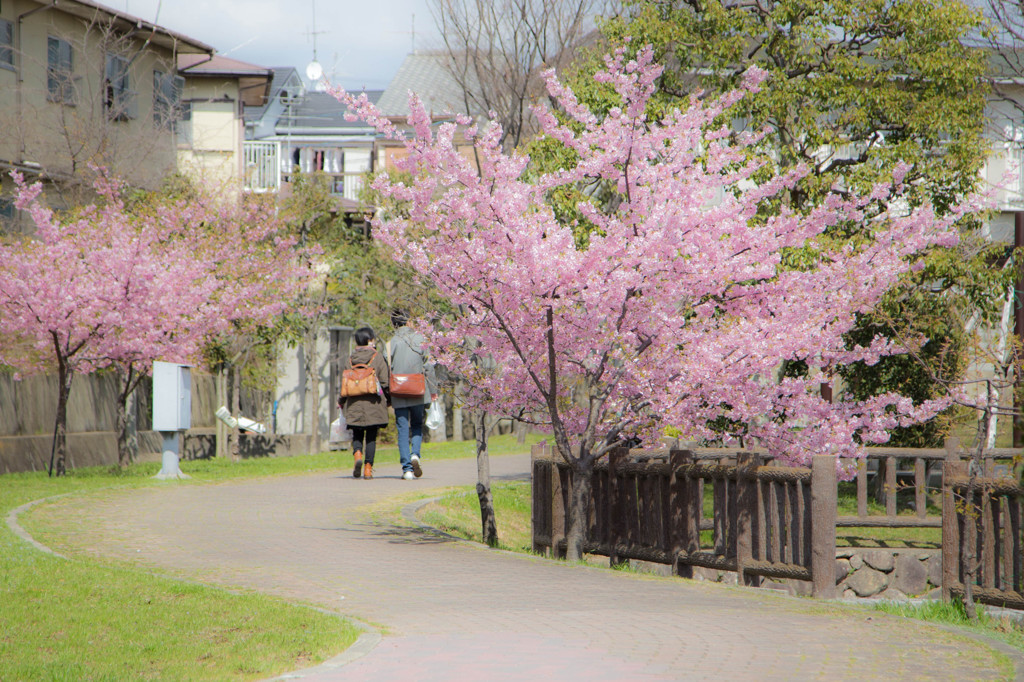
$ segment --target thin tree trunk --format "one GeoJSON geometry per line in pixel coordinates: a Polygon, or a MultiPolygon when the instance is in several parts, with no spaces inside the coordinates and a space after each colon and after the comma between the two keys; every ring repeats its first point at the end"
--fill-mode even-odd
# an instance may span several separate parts
{"type": "MultiPolygon", "coordinates": [[[[228,373],[227,366],[222,364],[218,369],[215,382],[216,390],[216,403],[219,409],[220,406],[228,407],[227,374],[228,373]]],[[[215,457],[226,457],[228,450],[228,445],[229,435],[227,425],[218,418],[215,423],[216,427],[215,438],[215,457]]]]}
{"type": "Polygon", "coordinates": [[[137,458],[138,447],[136,413],[135,386],[131,385],[136,381],[131,371],[127,375],[119,369],[118,373],[121,389],[117,403],[116,414],[116,426],[118,438],[118,464],[123,470],[137,458]]]}
{"type": "Polygon", "coordinates": [[[73,377],[73,373],[68,368],[64,358],[60,358],[58,364],[58,400],[49,472],[49,476],[63,476],[66,472],[66,460],[67,406],[73,377]]]}
{"type": "Polygon", "coordinates": [[[319,451],[319,433],[318,429],[319,403],[319,382],[317,336],[317,332],[314,328],[306,334],[305,348],[306,398],[306,410],[305,429],[310,437],[310,446],[319,451]]]}
{"type": "MultiPolygon", "coordinates": [[[[1002,309],[996,354],[1000,363],[997,369],[1002,376],[1006,376],[1006,370],[1010,361],[1010,350],[1008,342],[1009,321],[1014,301],[1014,290],[1010,288],[1004,300],[1004,304],[1002,309]]],[[[990,393],[986,398],[991,402],[995,398],[995,409],[990,410],[986,447],[993,449],[996,445],[998,422],[999,389],[994,387],[990,381],[988,388],[990,393]]]]}
{"type": "Polygon", "coordinates": [[[525,443],[529,428],[527,424],[524,422],[517,420],[513,422],[514,426],[513,427],[516,434],[516,442],[521,445],[525,443]]]}
{"type": "Polygon", "coordinates": [[[453,441],[461,441],[465,440],[463,432],[463,419],[462,396],[463,391],[462,380],[460,379],[455,382],[454,386],[452,415],[453,441]]]}
{"type": "Polygon", "coordinates": [[[488,446],[488,431],[486,423],[486,412],[478,409],[475,413],[476,421],[476,440],[478,477],[477,490],[481,513],[482,535],[483,541],[491,547],[498,546],[498,535],[496,525],[496,519],[491,491],[488,446]]]}
{"type": "MultiPolygon", "coordinates": [[[[231,399],[232,407],[231,411],[233,415],[241,415],[241,373],[236,363],[231,368],[231,376],[232,392],[231,399]]],[[[230,445],[230,452],[234,461],[238,461],[240,457],[240,431],[237,426],[231,430],[230,445]]]]}
{"type": "Polygon", "coordinates": [[[977,520],[980,516],[981,510],[975,503],[976,496],[975,487],[976,479],[982,470],[983,460],[982,454],[984,446],[988,439],[988,431],[992,409],[992,383],[989,379],[986,383],[987,403],[981,419],[981,433],[976,447],[968,467],[968,481],[964,511],[964,523],[973,525],[975,529],[961,544],[961,562],[964,574],[964,605],[966,614],[971,621],[976,621],[978,617],[973,593],[973,589],[978,566],[975,554],[976,544],[977,520]]]}

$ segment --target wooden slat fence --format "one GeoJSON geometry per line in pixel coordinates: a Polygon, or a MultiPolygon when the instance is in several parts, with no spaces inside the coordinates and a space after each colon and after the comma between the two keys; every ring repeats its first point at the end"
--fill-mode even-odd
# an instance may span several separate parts
{"type": "MultiPolygon", "coordinates": [[[[673,450],[658,452],[615,451],[596,465],[584,552],[608,556],[613,564],[633,559],[671,565],[677,574],[690,577],[694,566],[739,572],[745,584],[757,585],[762,576],[812,581],[815,597],[835,596],[835,531],[837,526],[916,527],[942,526],[942,597],[963,596],[965,575],[961,554],[963,543],[974,544],[977,567],[972,591],[979,602],[1024,609],[1024,490],[1015,467],[998,461],[1012,459],[1019,465],[1020,449],[994,449],[983,452],[981,470],[972,483],[967,475],[970,456],[952,440],[945,449],[871,448],[869,456],[885,459],[886,514],[868,515],[866,468],[861,461],[857,476],[858,515],[837,517],[836,459],[816,456],[811,469],[771,465],[763,455],[723,449],[673,450]],[[896,515],[897,467],[900,460],[913,462],[914,516],[896,515]],[[926,516],[928,471],[942,464],[942,517],[926,516]],[[704,509],[705,489],[711,490],[711,514],[704,509]]],[[[571,469],[540,442],[533,450],[533,550],[565,556],[567,517],[573,477],[571,469]]]]}
{"type": "Polygon", "coordinates": [[[973,543],[975,572],[971,590],[977,602],[1024,610],[1024,558],[1022,554],[1022,515],[1024,511],[1024,489],[1013,475],[997,476],[993,460],[985,458],[982,471],[976,472],[973,482],[968,475],[969,463],[952,454],[944,463],[944,479],[942,509],[943,542],[942,547],[942,593],[944,599],[964,596],[967,577],[961,551],[964,543],[973,543]]]}
{"type": "MultiPolygon", "coordinates": [[[[744,583],[756,585],[762,576],[812,581],[814,595],[827,598],[835,595],[836,458],[816,457],[811,469],[765,465],[757,454],[737,452],[708,455],[688,450],[671,450],[664,457],[632,456],[625,449],[614,451],[595,466],[584,552],[607,556],[613,564],[632,559],[671,565],[679,575],[690,575],[694,566],[739,572],[744,583]],[[709,518],[704,515],[704,489],[710,487],[714,501],[709,518]],[[701,541],[702,529],[710,536],[701,541]]],[[[567,519],[573,476],[568,465],[554,457],[543,442],[533,448],[533,550],[565,556],[567,519]]]]}
{"type": "MultiPolygon", "coordinates": [[[[875,447],[867,448],[867,457],[856,461],[849,461],[849,466],[856,467],[857,515],[840,516],[837,520],[838,527],[885,527],[892,528],[941,527],[942,521],[939,514],[927,515],[928,496],[939,497],[942,489],[940,474],[951,449],[959,449],[952,440],[946,448],[909,448],[875,447]],[[868,514],[868,500],[871,495],[868,472],[872,461],[878,462],[879,466],[875,467],[877,476],[885,476],[881,483],[885,507],[885,514],[868,514]],[[912,495],[914,500],[914,515],[897,515],[897,498],[900,493],[912,495]],[[938,479],[930,485],[929,479],[938,479]]],[[[1020,450],[1000,448],[985,450],[982,458],[993,466],[996,461],[1009,459],[1019,454],[1020,450]]],[[[969,457],[968,453],[958,452],[957,457],[964,458],[969,457]]]]}

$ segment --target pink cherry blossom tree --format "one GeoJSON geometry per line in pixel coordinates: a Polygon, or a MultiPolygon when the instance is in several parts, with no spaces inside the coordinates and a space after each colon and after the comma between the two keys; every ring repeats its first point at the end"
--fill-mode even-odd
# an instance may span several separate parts
{"type": "Polygon", "coordinates": [[[33,238],[0,246],[0,335],[13,341],[0,349],[0,360],[25,372],[43,371],[57,365],[58,395],[51,470],[62,476],[66,467],[66,407],[74,375],[109,367],[118,370],[121,388],[117,408],[119,460],[123,466],[130,460],[125,404],[143,376],[150,374],[154,360],[194,364],[205,342],[241,319],[264,322],[281,312],[303,284],[305,271],[294,256],[293,242],[279,237],[281,227],[269,207],[226,205],[204,199],[165,205],[143,215],[127,212],[117,182],[101,175],[95,186],[102,200],[81,210],[72,220],[59,220],[37,199],[41,186],[26,186],[19,176],[18,208],[29,211],[37,229],[33,238]]]}
{"type": "Polygon", "coordinates": [[[816,453],[862,456],[864,444],[885,442],[888,429],[928,418],[946,403],[915,404],[895,394],[864,401],[822,399],[819,389],[843,364],[901,351],[883,340],[852,348],[844,339],[858,313],[869,311],[927,247],[956,243],[955,215],[939,218],[929,205],[913,206],[899,200],[905,167],[867,196],[830,196],[821,205],[792,210],[781,200],[806,170],[777,172],[746,152],[758,137],[734,133],[718,121],[729,106],[760,86],[763,75],[752,71],[742,89],[710,102],[692,98],[688,108],[653,121],[646,108],[660,70],[647,49],[634,62],[612,55],[595,79],[618,92],[622,104],[601,117],[588,110],[549,71],[546,81],[562,117],[543,107],[536,110],[542,134],[565,147],[566,166],[553,173],[538,173],[522,153],[503,154],[496,124],[478,127],[467,119],[433,128],[421,102],[411,98],[410,136],[405,136],[363,98],[337,93],[385,135],[405,140],[408,155],[400,167],[413,176],[407,184],[379,176],[374,187],[409,206],[407,213],[386,215],[375,222],[376,236],[450,298],[459,314],[441,322],[439,331],[427,330],[438,360],[470,378],[470,399],[499,413],[543,413],[557,452],[574,470],[567,557],[581,556],[594,461],[630,436],[651,442],[673,425],[688,439],[740,439],[757,443],[783,462],[804,463],[816,453]],[[588,226],[560,223],[552,207],[551,194],[562,187],[580,188],[586,198],[578,208],[588,226]],[[457,148],[458,132],[475,145],[480,169],[457,148]],[[805,376],[779,376],[786,361],[807,363],[805,376]],[[859,239],[831,239],[832,231],[856,225],[859,239]],[[494,371],[473,362],[473,354],[494,358],[494,371]]]}

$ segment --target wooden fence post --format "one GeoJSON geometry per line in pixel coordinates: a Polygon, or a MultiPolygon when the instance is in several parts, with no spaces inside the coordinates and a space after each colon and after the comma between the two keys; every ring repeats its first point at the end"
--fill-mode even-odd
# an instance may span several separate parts
{"type": "Polygon", "coordinates": [[[531,487],[531,496],[532,500],[531,511],[531,524],[532,546],[533,552],[539,554],[545,551],[545,544],[538,542],[538,532],[545,524],[542,520],[546,521],[551,517],[548,507],[552,501],[548,495],[544,497],[539,479],[544,467],[539,463],[544,453],[546,441],[541,441],[531,447],[531,465],[530,469],[533,479],[531,487]]]}
{"type": "Polygon", "coordinates": [[[942,490],[942,578],[941,593],[943,601],[951,601],[951,589],[960,582],[960,537],[956,500],[951,481],[962,472],[963,467],[959,457],[960,439],[950,438],[945,441],[946,455],[943,465],[942,490]]]}
{"type": "Polygon", "coordinates": [[[692,565],[679,563],[678,556],[680,551],[691,554],[699,550],[699,517],[702,500],[694,500],[698,495],[699,481],[677,471],[682,467],[695,462],[691,451],[672,449],[669,454],[670,482],[669,507],[671,516],[670,525],[673,575],[689,578],[693,577],[692,565]]]}
{"type": "Polygon", "coordinates": [[[560,457],[554,449],[550,449],[551,471],[551,556],[555,558],[564,559],[568,550],[559,547],[560,542],[566,541],[566,495],[569,491],[563,490],[561,474],[559,466],[560,457]]]}
{"type": "Polygon", "coordinates": [[[609,478],[610,516],[608,528],[610,545],[609,562],[612,567],[627,563],[629,559],[621,559],[618,555],[616,547],[620,544],[626,542],[624,501],[625,497],[622,479],[619,472],[622,465],[628,457],[630,451],[626,448],[615,448],[609,452],[609,478]]]}
{"type": "Polygon", "coordinates": [[[837,498],[836,457],[829,455],[815,455],[812,460],[811,495],[811,520],[812,527],[811,560],[812,593],[815,598],[830,599],[835,597],[836,579],[836,534],[837,498]]]}
{"type": "Polygon", "coordinates": [[[867,471],[867,456],[858,460],[857,465],[857,513],[858,517],[863,518],[868,515],[867,496],[868,496],[867,471]]]}
{"type": "Polygon", "coordinates": [[[737,508],[736,523],[732,530],[736,538],[736,560],[739,585],[760,586],[760,576],[745,574],[745,568],[753,559],[754,524],[757,517],[757,491],[758,483],[754,476],[758,463],[756,456],[751,453],[738,453],[737,460],[736,501],[737,508]]]}
{"type": "Polygon", "coordinates": [[[886,515],[894,518],[897,514],[897,492],[898,488],[897,475],[897,458],[893,456],[886,457],[885,480],[885,495],[886,515]]]}
{"type": "Polygon", "coordinates": [[[915,458],[915,508],[916,514],[919,519],[925,518],[927,510],[926,479],[927,470],[925,460],[919,457],[915,458]]]}

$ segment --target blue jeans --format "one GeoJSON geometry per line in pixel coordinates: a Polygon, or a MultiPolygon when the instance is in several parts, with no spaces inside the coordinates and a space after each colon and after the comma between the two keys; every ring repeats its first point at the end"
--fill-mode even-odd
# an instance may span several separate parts
{"type": "Polygon", "coordinates": [[[424,418],[426,406],[421,404],[408,407],[395,408],[398,443],[401,464],[403,472],[412,470],[411,459],[412,455],[420,456],[424,418]]]}

